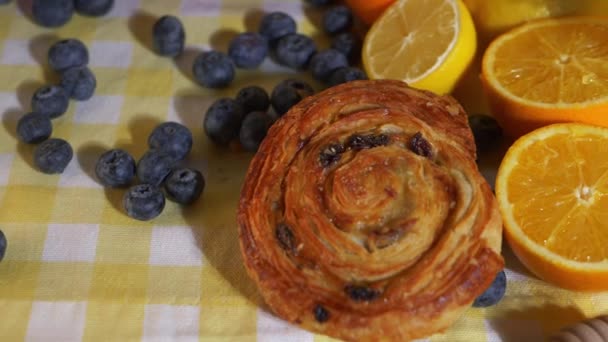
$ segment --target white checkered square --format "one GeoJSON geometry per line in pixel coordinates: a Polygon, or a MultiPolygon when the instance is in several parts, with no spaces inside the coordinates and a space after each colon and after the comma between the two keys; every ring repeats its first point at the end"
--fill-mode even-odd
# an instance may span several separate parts
{"type": "Polygon", "coordinates": [[[314,340],[314,335],[311,333],[290,324],[260,309],[258,310],[257,327],[257,339],[261,341],[270,342],[305,342],[314,340]]]}
{"type": "MultiPolygon", "coordinates": [[[[2,104],[2,110],[5,110],[4,111],[13,109],[17,110],[18,108],[20,111],[22,106],[19,100],[19,98],[15,91],[11,92],[0,92],[0,104],[2,104]]],[[[25,115],[25,113],[27,112],[23,111],[25,115]]],[[[5,119],[7,118],[2,118],[5,119]]]]}
{"type": "Polygon", "coordinates": [[[103,186],[94,179],[86,170],[93,170],[94,167],[99,155],[91,154],[79,154],[78,157],[73,159],[68,165],[60,177],[59,186],[65,188],[75,187],[84,188],[102,188],[103,186]]]}
{"type": "Polygon", "coordinates": [[[47,230],[47,234],[42,257],[42,261],[53,262],[93,262],[95,258],[97,241],[99,228],[98,225],[88,224],[50,224],[47,230]]]}
{"type": "Polygon", "coordinates": [[[0,154],[0,186],[7,186],[13,160],[15,155],[14,154],[2,153],[4,154],[0,154]]]}
{"type": "Polygon", "coordinates": [[[191,227],[174,226],[176,227],[154,227],[151,235],[150,258],[149,263],[153,265],[192,266],[200,266],[203,262],[203,257],[191,227]]]}
{"type": "Polygon", "coordinates": [[[129,17],[135,13],[140,6],[140,0],[116,0],[112,9],[105,17],[129,17]]]}
{"type": "Polygon", "coordinates": [[[302,1],[296,1],[274,0],[265,0],[263,4],[263,8],[265,12],[269,12],[278,11],[286,13],[293,17],[296,21],[300,21],[303,17],[304,14],[302,8],[302,1]]]}
{"type": "Polygon", "coordinates": [[[145,306],[143,329],[143,337],[142,341],[149,342],[174,341],[186,342],[191,341],[198,341],[199,331],[199,322],[200,308],[197,306],[177,306],[167,305],[153,304],[145,306]]]}
{"type": "Polygon", "coordinates": [[[97,95],[86,101],[77,102],[73,120],[75,123],[94,124],[115,124],[119,122],[122,107],[124,100],[124,96],[112,95],[97,95]]]}
{"type": "Polygon", "coordinates": [[[51,341],[74,342],[82,340],[86,315],[86,302],[47,302],[35,301],[32,305],[27,335],[25,340],[29,342],[44,341],[51,341]]]}
{"type": "Polygon", "coordinates": [[[133,53],[133,46],[131,42],[105,41],[95,41],[89,45],[90,57],[90,65],[93,67],[105,67],[128,68],[131,64],[133,53]]]}
{"type": "Polygon", "coordinates": [[[222,1],[218,0],[182,0],[181,5],[180,11],[181,15],[186,16],[200,16],[215,17],[219,16],[221,11],[222,1]]]}
{"type": "Polygon", "coordinates": [[[5,65],[37,65],[38,63],[30,51],[30,42],[25,40],[6,40],[4,44],[2,56],[0,62],[5,65]]]}

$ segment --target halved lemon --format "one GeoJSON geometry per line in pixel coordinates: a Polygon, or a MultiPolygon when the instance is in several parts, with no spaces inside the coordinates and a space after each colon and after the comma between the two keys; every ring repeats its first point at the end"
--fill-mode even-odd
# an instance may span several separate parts
{"type": "Polygon", "coordinates": [[[608,290],[608,157],[608,128],[574,123],[563,123],[545,126],[519,138],[509,149],[499,167],[496,183],[496,195],[504,223],[505,237],[514,252],[524,265],[542,279],[564,288],[578,290],[608,290]]]}
{"type": "Polygon", "coordinates": [[[467,9],[460,0],[399,0],[392,4],[372,26],[366,36],[363,47],[362,56],[363,64],[368,77],[372,79],[393,79],[405,81],[411,86],[443,94],[451,92],[473,59],[476,49],[476,34],[471,17],[467,9]]]}

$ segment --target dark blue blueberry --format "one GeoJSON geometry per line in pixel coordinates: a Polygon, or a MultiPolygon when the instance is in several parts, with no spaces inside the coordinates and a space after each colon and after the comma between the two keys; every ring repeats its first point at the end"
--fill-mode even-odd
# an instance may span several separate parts
{"type": "Polygon", "coordinates": [[[208,137],[214,142],[219,145],[226,145],[238,136],[240,128],[244,115],[242,106],[235,100],[228,98],[221,98],[214,102],[207,111],[204,120],[204,129],[208,137]]]}
{"type": "Polygon", "coordinates": [[[193,140],[192,134],[188,128],[176,122],[166,122],[159,125],[153,130],[148,139],[148,144],[150,148],[165,152],[176,160],[183,160],[192,148],[193,140]]]}
{"type": "Polygon", "coordinates": [[[202,174],[197,170],[186,168],[177,168],[171,172],[164,185],[167,194],[169,198],[178,203],[186,205],[194,202],[200,197],[205,185],[205,181],[202,174]]]}
{"type": "Polygon", "coordinates": [[[73,157],[73,149],[67,141],[57,138],[51,138],[39,144],[34,151],[34,162],[40,171],[47,174],[58,174],[63,172],[73,157]]]}
{"type": "Polygon", "coordinates": [[[318,7],[327,5],[331,3],[333,1],[331,0],[305,0],[309,3],[314,6],[318,6],[318,7]]]}
{"type": "Polygon", "coordinates": [[[4,258],[7,248],[8,245],[6,237],[4,233],[0,230],[0,261],[4,258]]]}
{"type": "Polygon", "coordinates": [[[344,67],[336,70],[332,73],[328,81],[329,86],[336,86],[336,85],[356,80],[366,80],[367,76],[364,71],[358,68],[354,67],[344,67]]]}
{"type": "Polygon", "coordinates": [[[273,118],[265,112],[250,112],[244,119],[241,126],[239,136],[240,142],[244,149],[251,152],[256,152],[264,138],[266,137],[268,130],[273,123],[273,118]]]}
{"type": "Polygon", "coordinates": [[[167,15],[162,17],[154,24],[153,31],[153,43],[155,51],[162,56],[175,57],[182,53],[184,49],[185,39],[185,33],[184,28],[181,22],[176,16],[167,15]]]}
{"type": "Polygon", "coordinates": [[[237,93],[236,100],[242,107],[245,114],[250,113],[254,111],[265,111],[269,108],[270,104],[269,96],[265,89],[261,87],[257,86],[249,86],[244,88],[243,88],[237,93]]]}
{"type": "Polygon", "coordinates": [[[67,111],[69,103],[69,99],[62,87],[52,85],[50,86],[44,86],[38,89],[34,94],[31,100],[31,106],[33,111],[47,116],[51,118],[59,117],[67,111]]]}
{"type": "Polygon", "coordinates": [[[146,221],[153,219],[162,213],[165,205],[165,198],[161,190],[156,186],[144,183],[133,186],[127,190],[123,198],[123,202],[124,208],[128,216],[137,220],[146,221]]]}
{"type": "Polygon", "coordinates": [[[333,38],[331,44],[331,48],[343,53],[351,63],[358,61],[360,57],[362,44],[359,36],[351,32],[345,32],[337,35],[333,38]]]}
{"type": "Polygon", "coordinates": [[[481,152],[487,151],[498,145],[502,135],[502,129],[494,118],[490,116],[481,114],[476,114],[468,117],[468,121],[473,133],[477,150],[481,152]]]}
{"type": "Polygon", "coordinates": [[[165,152],[158,150],[149,150],[141,157],[136,166],[137,170],[136,170],[138,179],[143,183],[147,183],[158,187],[165,179],[171,171],[176,161],[172,156],[165,152]]]}
{"type": "Polygon", "coordinates": [[[17,135],[22,142],[32,144],[39,143],[49,138],[52,133],[52,124],[49,116],[33,112],[25,115],[18,121],[17,128],[17,135]]]}
{"type": "Polygon", "coordinates": [[[282,81],[276,85],[271,94],[271,103],[276,113],[283,116],[288,110],[304,98],[314,94],[313,88],[304,81],[293,79],[287,79],[282,81]]]}
{"type": "Polygon", "coordinates": [[[315,43],[310,37],[298,33],[294,34],[290,34],[285,36],[278,41],[275,51],[275,57],[277,62],[282,65],[297,69],[305,69],[307,66],[312,56],[316,53],[317,49],[315,43]]]}
{"type": "Polygon", "coordinates": [[[76,12],[82,15],[88,16],[92,16],[96,17],[105,15],[111,10],[114,4],[114,0],[74,0],[74,5],[76,12]]]}
{"type": "Polygon", "coordinates": [[[44,27],[58,27],[67,23],[72,17],[74,10],[74,0],[32,0],[32,15],[35,22],[44,27]]]}
{"type": "Polygon", "coordinates": [[[246,32],[247,33],[242,33],[234,37],[230,43],[228,50],[228,54],[236,66],[240,68],[250,69],[257,68],[265,59],[268,53],[268,41],[264,36],[258,33],[246,32]]]}
{"type": "Polygon", "coordinates": [[[323,82],[327,81],[333,72],[338,69],[348,66],[348,61],[344,54],[336,50],[330,49],[326,49],[328,50],[321,51],[315,54],[311,59],[309,67],[310,67],[312,74],[315,79],[323,82]]]}
{"type": "Polygon", "coordinates": [[[68,96],[73,99],[79,101],[89,100],[94,94],[97,84],[95,76],[88,67],[76,67],[65,70],[62,74],[60,85],[68,96]]]}
{"type": "Polygon", "coordinates": [[[124,187],[131,184],[135,176],[136,170],[136,166],[134,158],[127,152],[121,149],[113,149],[103,153],[98,160],[96,164],[95,171],[97,177],[102,184],[109,187],[124,187]]]}
{"type": "Polygon", "coordinates": [[[322,21],[324,30],[330,34],[334,34],[342,32],[347,30],[351,27],[353,19],[352,12],[347,6],[343,5],[338,5],[330,8],[325,12],[322,21]]]}
{"type": "Polygon", "coordinates": [[[193,66],[193,73],[195,78],[199,84],[205,87],[216,88],[220,88],[228,86],[233,80],[235,76],[235,69],[232,60],[226,55],[218,51],[210,51],[201,53],[195,60],[193,66]]]}
{"type": "Polygon", "coordinates": [[[83,67],[87,65],[89,61],[89,54],[86,46],[80,40],[74,39],[64,39],[52,45],[48,52],[48,62],[52,69],[58,71],[62,71],[74,67],[83,67]]]}
{"type": "Polygon", "coordinates": [[[286,13],[282,12],[272,12],[263,16],[260,23],[259,29],[259,33],[268,39],[268,41],[272,44],[281,38],[287,35],[296,33],[297,29],[296,23],[294,19],[286,13]]]}
{"type": "Polygon", "coordinates": [[[473,307],[487,307],[495,305],[503,298],[506,291],[506,275],[503,269],[496,276],[494,280],[488,289],[478,297],[477,297],[473,303],[473,307]]]}

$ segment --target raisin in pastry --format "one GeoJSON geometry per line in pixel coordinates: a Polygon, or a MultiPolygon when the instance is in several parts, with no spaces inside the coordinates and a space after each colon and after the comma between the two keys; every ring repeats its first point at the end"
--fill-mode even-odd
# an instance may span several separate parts
{"type": "Polygon", "coordinates": [[[241,197],[238,216],[240,242],[246,268],[268,305],[279,317],[311,331],[350,341],[405,341],[429,336],[447,329],[492,282],[504,265],[500,252],[502,224],[492,190],[477,169],[474,139],[462,107],[452,98],[414,89],[399,81],[369,80],[348,82],[304,99],[273,125],[249,167],[241,197]]]}

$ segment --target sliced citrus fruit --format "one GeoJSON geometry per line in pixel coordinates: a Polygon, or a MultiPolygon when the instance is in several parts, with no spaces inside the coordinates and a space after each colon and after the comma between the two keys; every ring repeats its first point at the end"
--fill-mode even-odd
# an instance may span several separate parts
{"type": "Polygon", "coordinates": [[[476,48],[476,34],[470,14],[464,5],[460,0],[400,0],[392,4],[373,25],[368,32],[365,39],[362,54],[363,65],[368,76],[372,79],[394,79],[404,81],[412,86],[442,94],[451,92],[459,79],[463,75],[474,56],[476,48]]]}
{"type": "Polygon", "coordinates": [[[490,44],[484,55],[482,65],[482,78],[493,114],[503,127],[507,135],[517,137],[547,124],[559,122],[577,122],[608,126],[608,44],[608,18],[592,17],[571,17],[573,18],[545,19],[528,23],[500,36],[490,44]]]}
{"type": "Polygon", "coordinates": [[[562,123],[549,125],[522,136],[510,147],[500,165],[496,181],[496,195],[504,223],[506,239],[514,252],[524,265],[542,279],[564,288],[579,290],[608,290],[608,158],[608,128],[576,123],[562,123]]]}

